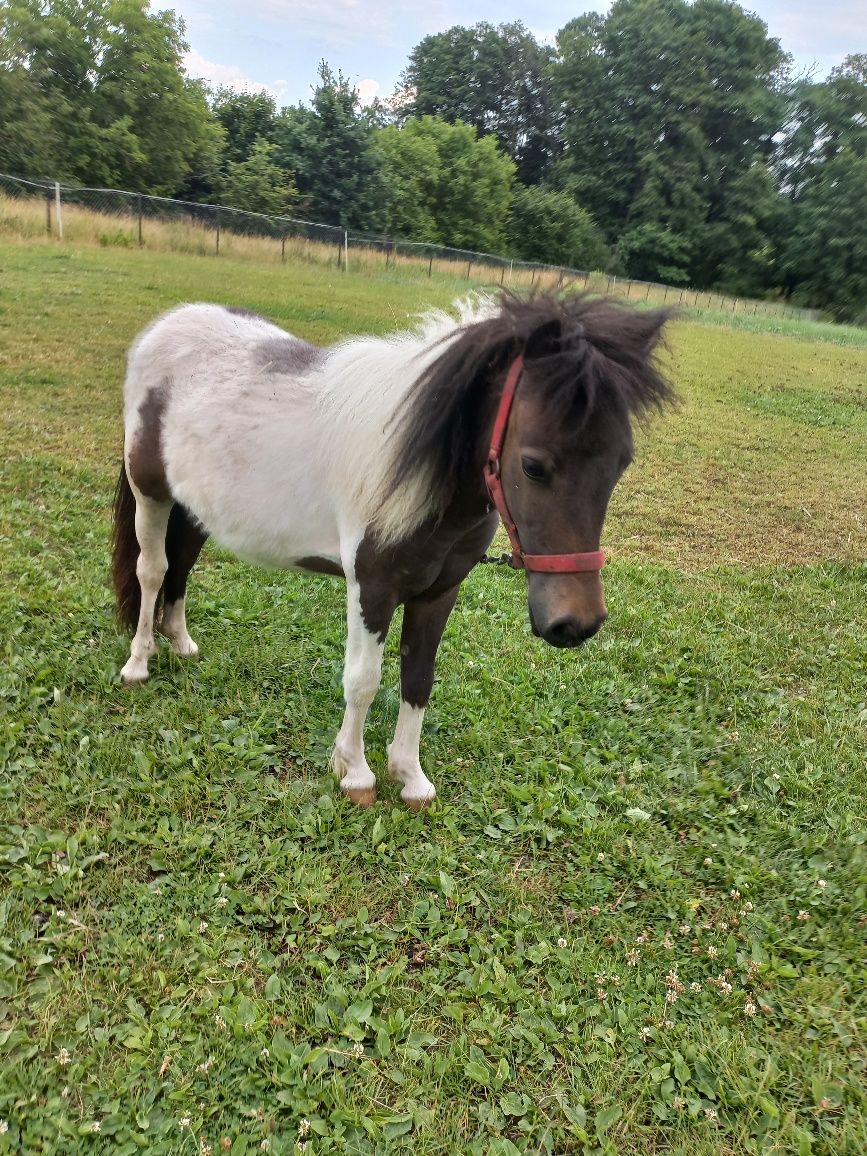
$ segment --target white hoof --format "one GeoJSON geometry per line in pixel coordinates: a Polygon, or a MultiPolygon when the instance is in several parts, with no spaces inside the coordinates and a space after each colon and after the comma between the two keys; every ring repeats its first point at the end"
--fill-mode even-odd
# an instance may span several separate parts
{"type": "Polygon", "coordinates": [[[436,796],[436,790],[419,765],[408,768],[389,762],[389,774],[392,780],[402,783],[403,787],[400,793],[401,798],[407,806],[414,810],[422,810],[429,806],[436,796]]]}
{"type": "Polygon", "coordinates": [[[425,793],[421,794],[417,794],[407,786],[400,792],[401,798],[410,809],[416,811],[420,811],[429,807],[436,797],[436,791],[432,784],[429,784],[429,790],[425,793]]]}
{"type": "Polygon", "coordinates": [[[365,762],[361,767],[350,768],[346,760],[335,748],[331,757],[331,764],[332,772],[338,780],[341,793],[358,806],[369,807],[376,801],[376,777],[365,762]]]}
{"type": "Polygon", "coordinates": [[[188,635],[177,638],[170,638],[170,647],[173,653],[180,657],[197,657],[199,653],[199,648],[192,638],[188,635]]]}
{"type": "Polygon", "coordinates": [[[122,669],[120,673],[121,680],[124,686],[130,686],[139,685],[147,681],[149,676],[147,660],[131,657],[122,669]]]}

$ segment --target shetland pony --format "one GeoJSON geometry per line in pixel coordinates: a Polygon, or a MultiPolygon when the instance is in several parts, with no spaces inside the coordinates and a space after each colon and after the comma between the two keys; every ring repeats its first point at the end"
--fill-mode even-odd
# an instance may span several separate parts
{"type": "Polygon", "coordinates": [[[134,634],[122,678],[127,685],[145,681],[158,630],[181,657],[198,654],[184,616],[187,578],[207,537],[259,565],[318,571],[346,578],[347,634],[344,674],[345,714],[334,744],[333,765],[343,793],[361,806],[373,803],[377,781],[364,756],[364,721],[379,685],[385,638],[396,608],[402,604],[400,709],[387,763],[409,807],[426,807],[436,792],[418,760],[422,721],[432,688],[436,651],[462,581],[486,551],[502,514],[512,538],[514,563],[526,567],[532,632],[554,646],[576,646],[597,632],[607,615],[599,569],[604,559],[599,543],[609,498],[633,454],[632,420],[672,396],[654,357],[668,313],[643,312],[584,294],[538,295],[528,299],[505,295],[459,305],[457,315],[429,313],[417,328],[389,336],[352,338],[322,349],[246,311],[205,304],[181,306],[158,319],[140,335],[130,351],[124,391],[124,460],[115,497],[113,568],[119,618],[134,634]]]}

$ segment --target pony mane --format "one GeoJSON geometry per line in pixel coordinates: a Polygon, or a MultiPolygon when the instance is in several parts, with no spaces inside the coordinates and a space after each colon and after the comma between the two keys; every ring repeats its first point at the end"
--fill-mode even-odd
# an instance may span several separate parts
{"type": "Polygon", "coordinates": [[[389,515],[399,494],[413,494],[412,508],[402,501],[401,531],[413,528],[426,518],[441,518],[468,471],[481,462],[488,446],[481,447],[483,428],[510,362],[523,352],[526,366],[522,389],[535,389],[577,435],[592,415],[602,409],[637,419],[673,400],[674,392],[660,371],[655,357],[664,325],[674,315],[672,310],[645,311],[582,293],[539,293],[527,298],[503,291],[497,300],[482,297],[458,302],[459,320],[443,313],[427,314],[423,320],[423,335],[443,352],[428,361],[404,395],[392,421],[389,468],[382,485],[372,526],[385,541],[397,536],[398,526],[389,515]]]}

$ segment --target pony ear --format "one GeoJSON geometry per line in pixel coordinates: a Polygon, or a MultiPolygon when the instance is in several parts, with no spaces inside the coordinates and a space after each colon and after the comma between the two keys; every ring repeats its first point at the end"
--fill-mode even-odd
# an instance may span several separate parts
{"type": "Polygon", "coordinates": [[[562,339],[562,326],[559,318],[555,318],[540,325],[530,333],[526,340],[524,350],[524,357],[528,360],[553,355],[560,350],[562,339]]]}

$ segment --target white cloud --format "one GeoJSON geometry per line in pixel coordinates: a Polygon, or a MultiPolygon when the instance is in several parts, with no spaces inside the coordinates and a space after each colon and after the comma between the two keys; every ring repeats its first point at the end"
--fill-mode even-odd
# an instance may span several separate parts
{"type": "Polygon", "coordinates": [[[195,50],[191,50],[185,56],[183,62],[187,74],[192,77],[202,79],[215,87],[224,87],[236,92],[266,93],[272,96],[278,104],[288,88],[288,83],[284,80],[277,80],[269,84],[255,81],[245,76],[237,65],[226,65],[208,60],[195,50]]]}
{"type": "Polygon", "coordinates": [[[371,105],[378,93],[380,88],[379,82],[370,78],[360,80],[355,86],[359,95],[360,103],[364,106],[371,105]]]}

